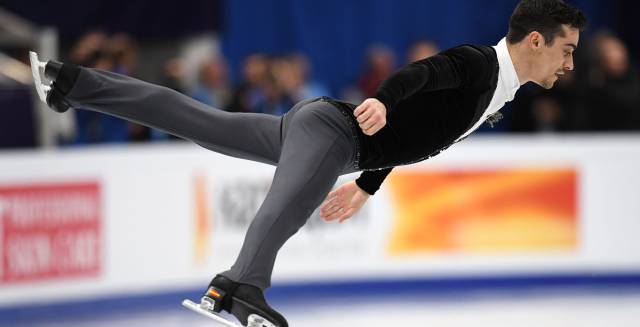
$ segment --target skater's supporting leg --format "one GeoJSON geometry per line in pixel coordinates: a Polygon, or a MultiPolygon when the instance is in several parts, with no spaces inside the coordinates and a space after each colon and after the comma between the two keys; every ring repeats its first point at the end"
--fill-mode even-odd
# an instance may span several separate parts
{"type": "Polygon", "coordinates": [[[302,227],[333,186],[339,175],[350,171],[355,149],[348,123],[339,111],[326,102],[321,101],[308,104],[293,115],[283,146],[280,160],[270,189],[262,205],[259,209],[247,232],[243,246],[236,262],[230,270],[221,274],[232,280],[243,283],[254,285],[262,289],[269,287],[275,259],[278,251],[285,242],[302,227]]]}

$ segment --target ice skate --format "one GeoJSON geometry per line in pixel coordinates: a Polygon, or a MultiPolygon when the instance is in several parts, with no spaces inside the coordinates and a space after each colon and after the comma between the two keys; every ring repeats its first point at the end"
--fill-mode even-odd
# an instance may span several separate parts
{"type": "Polygon", "coordinates": [[[36,53],[30,50],[29,54],[31,67],[34,83],[38,96],[42,102],[46,103],[46,97],[51,88],[50,86],[51,82],[47,82],[43,77],[44,70],[46,66],[46,63],[40,62],[36,53]]]}
{"type": "Polygon", "coordinates": [[[218,275],[212,280],[207,291],[201,299],[199,304],[195,303],[191,300],[185,299],[182,304],[187,308],[214,320],[226,326],[233,327],[289,327],[284,317],[270,307],[265,301],[262,290],[252,285],[238,283],[234,282],[223,276],[218,275]],[[230,313],[239,320],[242,325],[235,324],[217,313],[223,310],[230,313]]]}
{"type": "Polygon", "coordinates": [[[54,110],[61,113],[67,111],[70,107],[64,96],[70,89],[77,76],[76,67],[72,67],[72,76],[64,76],[64,81],[60,82],[56,82],[62,68],[63,64],[55,61],[43,62],[39,60],[37,53],[30,51],[29,54],[31,67],[34,83],[39,99],[54,110]]]}

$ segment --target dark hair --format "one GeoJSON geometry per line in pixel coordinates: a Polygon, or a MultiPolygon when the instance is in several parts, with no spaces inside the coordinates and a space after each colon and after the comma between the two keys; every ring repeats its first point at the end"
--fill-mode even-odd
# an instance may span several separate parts
{"type": "Polygon", "coordinates": [[[517,43],[521,41],[533,31],[539,32],[543,37],[548,46],[552,45],[556,36],[563,35],[562,25],[568,25],[581,31],[585,29],[587,25],[587,19],[582,11],[568,4],[561,0],[522,0],[515,9],[510,19],[507,40],[511,43],[517,43]]]}

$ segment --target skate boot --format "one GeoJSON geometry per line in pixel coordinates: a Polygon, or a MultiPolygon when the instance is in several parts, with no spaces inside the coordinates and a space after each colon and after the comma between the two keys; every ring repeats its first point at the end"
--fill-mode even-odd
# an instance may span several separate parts
{"type": "Polygon", "coordinates": [[[56,111],[61,113],[66,111],[71,107],[65,98],[73,86],[79,73],[79,68],[73,65],[63,64],[57,61],[41,62],[35,52],[30,52],[30,58],[31,66],[35,87],[39,98],[51,108],[56,111]]]}
{"type": "Polygon", "coordinates": [[[230,313],[238,319],[244,326],[251,327],[289,327],[286,319],[267,304],[262,290],[257,287],[247,284],[237,283],[223,276],[219,275],[212,280],[206,293],[202,298],[200,306],[202,308],[217,313],[223,310],[230,313]]]}

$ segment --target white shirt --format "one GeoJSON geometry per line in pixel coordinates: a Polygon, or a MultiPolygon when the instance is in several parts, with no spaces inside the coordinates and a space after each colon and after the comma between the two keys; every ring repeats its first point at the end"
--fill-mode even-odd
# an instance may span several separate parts
{"type": "Polygon", "coordinates": [[[520,82],[507,47],[506,37],[504,38],[493,48],[496,50],[499,68],[498,80],[496,89],[490,103],[481,117],[476,124],[455,141],[457,141],[465,137],[477,129],[491,115],[498,111],[508,102],[513,100],[517,91],[520,87],[520,82]]]}

